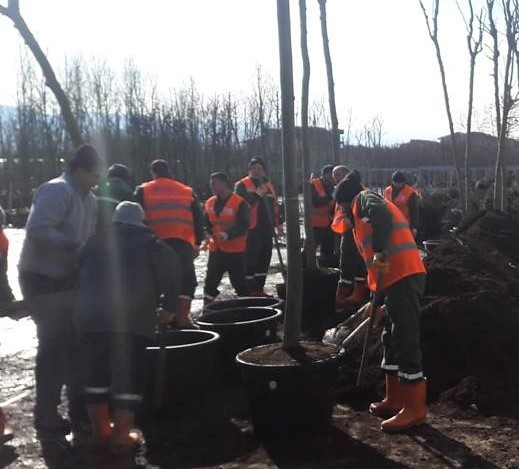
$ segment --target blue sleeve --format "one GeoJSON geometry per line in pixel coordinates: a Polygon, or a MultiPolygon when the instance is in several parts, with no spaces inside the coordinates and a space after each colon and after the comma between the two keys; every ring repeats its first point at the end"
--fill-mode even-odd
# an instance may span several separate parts
{"type": "Polygon", "coordinates": [[[39,188],[34,197],[29,217],[26,226],[26,236],[38,243],[51,247],[66,248],[71,248],[75,246],[75,242],[67,236],[62,233],[59,228],[67,216],[71,204],[70,195],[65,187],[59,184],[44,184],[39,188]]]}

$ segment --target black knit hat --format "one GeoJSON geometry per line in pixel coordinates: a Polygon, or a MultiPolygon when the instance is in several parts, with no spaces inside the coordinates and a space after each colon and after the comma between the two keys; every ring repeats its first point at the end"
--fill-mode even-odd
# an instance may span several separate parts
{"type": "Polygon", "coordinates": [[[400,171],[394,171],[392,175],[392,181],[396,183],[405,183],[406,181],[405,175],[400,171]]]}
{"type": "Polygon", "coordinates": [[[251,158],[250,162],[249,160],[248,166],[250,167],[255,164],[260,164],[263,168],[265,170],[267,169],[266,164],[262,158],[258,156],[254,156],[256,157],[251,158]]]}
{"type": "Polygon", "coordinates": [[[363,190],[363,186],[361,184],[358,173],[355,171],[350,171],[339,183],[336,188],[334,194],[334,198],[337,202],[342,203],[350,203],[357,194],[363,190]]]}
{"type": "Polygon", "coordinates": [[[127,166],[123,164],[120,164],[116,163],[109,167],[107,174],[108,178],[117,178],[121,179],[125,181],[130,181],[130,172],[127,166]]]}

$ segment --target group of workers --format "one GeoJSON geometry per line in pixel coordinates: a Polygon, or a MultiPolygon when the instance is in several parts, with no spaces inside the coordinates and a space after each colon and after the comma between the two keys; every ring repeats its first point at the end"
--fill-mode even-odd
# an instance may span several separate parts
{"type": "MultiPolygon", "coordinates": [[[[72,430],[79,434],[88,425],[96,445],[123,452],[134,447],[138,436],[132,433],[135,413],[141,400],[145,345],[153,338],[156,319],[183,329],[194,327],[190,316],[191,304],[197,284],[194,261],[202,248],[210,250],[204,288],[204,304],[215,301],[223,274],[227,271],[238,296],[265,296],[264,287],[271,258],[273,235],[282,235],[276,192],[267,175],[265,162],[257,156],[249,161],[247,175],[232,186],[226,173],[216,172],[209,177],[213,194],[202,207],[192,188],[175,180],[166,161],[157,159],[150,165],[152,179],[131,191],[129,170],[123,165],[112,165],[106,182],[99,184],[102,162],[95,148],[86,144],[75,149],[64,174],[40,186],[33,197],[19,267],[21,288],[25,299],[75,290],[73,305],[64,302],[30,311],[37,328],[35,427],[41,435],[63,435],[72,430]],[[69,420],[62,417],[58,411],[63,385],[67,388],[69,420]]],[[[383,335],[386,396],[382,402],[371,404],[370,412],[389,419],[381,423],[385,431],[398,431],[425,420],[425,381],[422,374],[419,335],[419,302],[424,286],[424,269],[414,241],[417,225],[417,194],[396,172],[385,194],[387,200],[363,187],[358,173],[343,166],[324,166],[321,177],[312,180],[313,224],[322,259],[333,258],[337,233],[340,237],[340,278],[336,298],[338,306],[357,305],[367,298],[367,289],[385,294],[386,324],[383,335]]],[[[378,311],[384,300],[376,299],[378,311]]]]}

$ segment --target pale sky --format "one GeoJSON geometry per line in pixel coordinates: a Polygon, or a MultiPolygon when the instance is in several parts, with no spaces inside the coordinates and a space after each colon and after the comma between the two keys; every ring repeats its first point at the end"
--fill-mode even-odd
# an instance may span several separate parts
{"type": "MultiPolygon", "coordinates": [[[[155,77],[162,87],[180,87],[192,77],[204,95],[219,92],[248,93],[254,85],[255,69],[259,65],[277,81],[279,73],[276,8],[276,0],[20,0],[22,13],[56,70],[63,65],[65,58],[79,55],[104,59],[111,68],[119,69],[130,57],[142,71],[155,77]]],[[[355,128],[360,128],[371,118],[378,115],[384,120],[384,142],[391,143],[417,138],[435,138],[448,133],[439,74],[433,45],[428,36],[418,0],[327,0],[328,25],[335,80],[339,125],[345,128],[350,108],[355,128]]],[[[441,0],[440,37],[443,48],[455,122],[460,125],[466,112],[468,69],[464,24],[454,0],[441,0]]],[[[12,104],[15,98],[19,55],[25,46],[7,18],[0,16],[0,104],[12,104]]],[[[307,0],[310,58],[312,67],[311,94],[315,97],[327,96],[326,80],[317,0],[307,0]]],[[[488,57],[480,54],[476,91],[477,109],[476,124],[483,128],[492,98],[492,88],[488,57]]],[[[299,44],[298,0],[292,0],[292,26],[296,100],[300,100],[301,62],[299,44]]]]}

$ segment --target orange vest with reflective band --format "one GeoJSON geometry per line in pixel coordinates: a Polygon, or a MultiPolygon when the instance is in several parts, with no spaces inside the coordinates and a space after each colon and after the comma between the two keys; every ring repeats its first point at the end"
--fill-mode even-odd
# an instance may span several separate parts
{"type": "MultiPolygon", "coordinates": [[[[407,221],[397,207],[386,199],[386,205],[392,216],[392,229],[388,245],[384,251],[385,261],[389,263],[390,272],[382,276],[382,291],[401,279],[414,274],[426,273],[426,271],[407,221]]],[[[358,250],[365,262],[368,272],[368,285],[371,291],[376,291],[376,283],[377,273],[373,263],[374,252],[372,245],[372,234],[373,230],[370,224],[359,216],[360,209],[358,200],[362,191],[352,202],[354,221],[354,237],[358,250]]]]}
{"type": "Polygon", "coordinates": [[[195,236],[192,211],[191,207],[193,200],[193,190],[188,186],[168,178],[158,178],[154,180],[143,184],[144,200],[146,220],[154,233],[161,239],[177,238],[193,244],[195,243],[195,236]]]}
{"type": "MultiPolygon", "coordinates": [[[[236,184],[243,183],[246,189],[248,194],[256,193],[257,188],[250,176],[246,176],[237,182],[236,184]]],[[[253,229],[257,226],[258,216],[258,201],[255,205],[250,205],[250,218],[249,229],[253,229]]],[[[269,181],[265,183],[265,184],[268,189],[271,193],[274,199],[274,218],[278,217],[277,216],[277,197],[272,183],[269,181]]]]}
{"type": "MultiPolygon", "coordinates": [[[[217,215],[213,209],[217,200],[217,196],[213,196],[206,201],[205,206],[205,210],[212,227],[212,231],[213,235],[222,232],[226,232],[235,225],[240,204],[245,200],[238,195],[233,193],[227,200],[221,212],[217,215]]],[[[211,236],[208,244],[210,252],[219,249],[224,252],[232,253],[243,252],[246,246],[246,234],[229,240],[222,241],[211,236]]]]}
{"type": "MultiPolygon", "coordinates": [[[[318,207],[312,206],[312,226],[315,227],[326,228],[330,227],[332,220],[332,216],[334,204],[332,199],[328,204],[318,207]]],[[[315,178],[310,181],[317,193],[318,197],[324,197],[326,194],[321,178],[315,178]]]]}
{"type": "Polygon", "coordinates": [[[384,191],[384,198],[392,203],[397,206],[408,221],[410,220],[410,217],[408,203],[409,199],[413,194],[417,194],[417,191],[411,186],[406,184],[400,191],[397,196],[393,201],[392,196],[392,186],[388,186],[384,191]]]}
{"type": "Polygon", "coordinates": [[[350,221],[341,205],[336,204],[335,209],[333,220],[331,224],[331,228],[336,234],[342,235],[346,233],[352,227],[350,221]]]}

